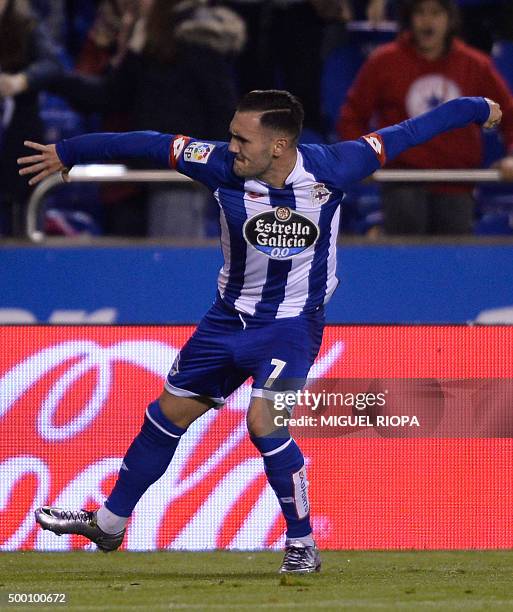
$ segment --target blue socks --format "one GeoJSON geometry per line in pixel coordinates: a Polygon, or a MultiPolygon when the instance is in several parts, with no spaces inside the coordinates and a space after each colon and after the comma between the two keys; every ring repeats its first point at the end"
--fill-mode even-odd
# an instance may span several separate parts
{"type": "Polygon", "coordinates": [[[158,401],[154,401],[147,408],[144,422],[140,431],[133,441],[126,454],[118,475],[117,481],[109,497],[105,503],[107,509],[119,517],[129,517],[137,503],[149,486],[155,482],[163,475],[172,459],[181,437],[186,430],[173,424],[163,413],[158,401]]]}
{"type": "MultiPolygon", "coordinates": [[[[133,441],[126,454],[115,485],[104,507],[117,517],[129,517],[137,503],[148,488],[164,474],[175,452],[181,437],[187,431],[173,423],[162,413],[158,400],[148,406],[142,428],[133,441]]],[[[298,539],[306,542],[311,540],[311,531],[308,495],[308,485],[303,455],[293,438],[250,437],[253,443],[262,455],[266,475],[271,486],[277,495],[287,526],[287,541],[298,539]]]]}
{"type": "Polygon", "coordinates": [[[291,437],[285,438],[259,437],[252,436],[251,440],[262,455],[265,470],[269,483],[277,495],[287,526],[286,536],[288,541],[296,539],[312,539],[306,537],[311,535],[312,531],[310,521],[308,494],[308,484],[303,456],[295,441],[291,437]]]}

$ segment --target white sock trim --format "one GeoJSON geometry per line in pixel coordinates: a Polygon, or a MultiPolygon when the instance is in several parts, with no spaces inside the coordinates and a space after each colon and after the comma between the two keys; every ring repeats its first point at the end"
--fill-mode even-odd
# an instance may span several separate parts
{"type": "Polygon", "coordinates": [[[154,420],[149,413],[149,409],[147,407],[146,411],[146,415],[150,421],[151,421],[154,426],[167,435],[176,439],[178,439],[182,437],[179,435],[174,434],[168,431],[154,420]]]}
{"type": "Polygon", "coordinates": [[[285,443],[281,445],[277,448],[271,451],[266,452],[262,453],[262,456],[271,456],[276,454],[284,450],[292,442],[293,438],[291,436],[285,443]]]}

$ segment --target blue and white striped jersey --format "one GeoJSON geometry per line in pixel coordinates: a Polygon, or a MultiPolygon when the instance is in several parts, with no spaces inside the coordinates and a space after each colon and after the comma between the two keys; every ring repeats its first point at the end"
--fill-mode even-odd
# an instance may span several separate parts
{"type": "Polygon", "coordinates": [[[490,113],[489,103],[483,97],[454,99],[429,112],[359,139],[330,145],[300,145],[297,150],[297,163],[287,178],[283,189],[276,189],[259,181],[240,178],[233,171],[234,155],[228,151],[228,144],[195,140],[188,137],[148,132],[88,134],[61,141],[56,146],[57,154],[64,165],[70,167],[77,163],[128,158],[142,158],[151,160],[157,165],[174,167],[184,174],[205,184],[215,195],[220,207],[224,264],[219,273],[218,286],[223,300],[242,313],[270,318],[284,318],[315,311],[329,300],[337,286],[335,253],[340,207],[346,188],[370,174],[388,159],[392,159],[408,148],[421,144],[443,132],[473,123],[486,123],[490,113]]]}
{"type": "Polygon", "coordinates": [[[175,136],[171,144],[171,165],[184,174],[207,185],[213,192],[220,208],[221,240],[224,262],[218,277],[218,289],[223,300],[241,313],[271,318],[284,318],[314,311],[327,302],[337,287],[336,266],[336,250],[341,202],[347,185],[379,168],[378,154],[384,146],[379,136],[370,144],[364,140],[330,145],[300,145],[297,150],[297,161],[282,190],[272,187],[258,180],[241,178],[233,173],[234,154],[228,151],[228,144],[192,140],[183,136],[175,136]]]}

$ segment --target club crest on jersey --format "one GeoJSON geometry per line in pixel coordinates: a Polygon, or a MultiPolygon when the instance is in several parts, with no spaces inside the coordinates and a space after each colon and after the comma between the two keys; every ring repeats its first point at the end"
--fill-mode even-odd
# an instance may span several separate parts
{"type": "Polygon", "coordinates": [[[333,192],[329,191],[323,183],[315,183],[310,191],[312,203],[317,206],[317,205],[321,205],[326,203],[333,192]]]}
{"type": "Polygon", "coordinates": [[[210,143],[198,142],[192,142],[185,148],[184,155],[184,160],[188,162],[202,163],[206,164],[211,154],[215,147],[215,145],[210,143]]]}
{"type": "Polygon", "coordinates": [[[315,244],[319,236],[319,227],[306,217],[287,207],[279,207],[256,215],[247,220],[243,227],[243,232],[246,242],[254,248],[272,259],[283,260],[296,256],[315,244]]]}

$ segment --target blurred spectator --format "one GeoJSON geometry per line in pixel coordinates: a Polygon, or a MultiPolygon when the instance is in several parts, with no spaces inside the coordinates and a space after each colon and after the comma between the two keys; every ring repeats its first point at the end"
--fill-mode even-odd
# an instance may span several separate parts
{"type": "Polygon", "coordinates": [[[322,140],[330,127],[322,115],[321,86],[324,58],[331,48],[339,42],[346,22],[362,16],[362,10],[372,20],[383,11],[384,0],[225,0],[225,4],[237,12],[245,21],[248,33],[248,41],[237,62],[237,76],[240,94],[256,89],[279,88],[289,90],[302,100],[305,110],[305,118],[303,138],[312,141],[322,140]]]}
{"type": "Polygon", "coordinates": [[[354,19],[365,19],[369,21],[371,25],[376,26],[387,18],[387,6],[391,3],[386,0],[369,0],[366,2],[362,2],[358,0],[342,0],[342,4],[344,12],[344,17],[347,22],[354,19]]]}
{"type": "MultiPolygon", "coordinates": [[[[151,5],[137,0],[101,0],[98,6],[94,21],[76,61],[75,70],[83,74],[102,75],[121,64],[128,51],[128,47],[136,22],[147,15],[151,5]]],[[[147,226],[146,219],[145,187],[134,183],[107,183],[99,185],[102,214],[101,224],[106,233],[120,235],[145,235],[147,226]]],[[[98,129],[102,131],[127,131],[133,127],[128,108],[123,111],[117,110],[103,113],[98,129]]]]}
{"type": "Polygon", "coordinates": [[[239,92],[243,94],[254,89],[280,88],[289,90],[302,100],[305,110],[305,124],[306,134],[313,131],[319,135],[325,131],[321,115],[320,91],[321,85],[322,61],[321,53],[325,23],[329,20],[337,21],[344,18],[345,0],[225,0],[224,4],[237,12],[245,20],[248,37],[247,43],[237,62],[237,76],[239,92]]]}
{"type": "Polygon", "coordinates": [[[65,46],[66,30],[66,4],[65,0],[30,0],[30,5],[33,13],[40,23],[43,23],[55,44],[61,45],[65,46]]]}
{"type": "MultiPolygon", "coordinates": [[[[402,17],[402,33],[396,41],[378,48],[363,66],[341,111],[338,130],[342,139],[356,138],[370,130],[390,125],[420,114],[458,96],[487,96],[499,102],[503,111],[502,131],[509,151],[513,152],[513,98],[504,82],[492,65],[490,58],[465,44],[455,36],[457,24],[457,8],[451,0],[412,0],[406,5],[402,17]]],[[[454,185],[417,186],[396,185],[383,188],[382,194],[385,232],[389,234],[465,234],[472,232],[474,204],[470,186],[454,185]]],[[[480,129],[474,125],[438,137],[429,143],[410,150],[398,158],[389,167],[413,169],[424,168],[478,168],[483,158],[480,129]]],[[[511,175],[512,157],[500,161],[503,172],[511,175]]]]}
{"type": "Polygon", "coordinates": [[[367,11],[367,18],[373,25],[377,25],[386,18],[386,12],[387,4],[386,0],[370,0],[368,4],[367,11]]]}
{"type": "MultiPolygon", "coordinates": [[[[513,2],[509,0],[457,0],[456,2],[459,7],[461,16],[461,34],[466,43],[487,53],[491,52],[494,43],[499,40],[513,40],[513,2]]],[[[389,16],[399,11],[399,5],[404,5],[407,0],[369,0],[367,10],[367,19],[373,24],[377,25],[389,16]]],[[[354,8],[363,3],[353,0],[352,4],[354,8]]],[[[341,0],[347,2],[351,0],[341,0]]]]}
{"type": "Polygon", "coordinates": [[[36,22],[31,15],[27,3],[23,0],[0,0],[0,142],[2,158],[0,169],[1,193],[1,210],[0,233],[18,235],[23,234],[25,206],[29,192],[27,182],[18,175],[16,159],[27,152],[22,143],[28,135],[36,139],[42,138],[42,127],[39,116],[38,92],[53,78],[59,73],[60,68],[55,47],[48,35],[36,22]]]}
{"type": "Polygon", "coordinates": [[[235,10],[245,21],[249,39],[237,62],[237,74],[238,86],[241,94],[257,89],[279,88],[289,90],[302,100],[305,110],[305,118],[303,138],[311,141],[322,140],[329,127],[322,116],[321,93],[321,81],[324,58],[329,48],[337,44],[344,23],[359,16],[362,8],[368,12],[369,20],[382,13],[384,0],[225,0],[224,4],[235,10]]]}
{"type": "Polygon", "coordinates": [[[92,27],[88,33],[85,43],[79,55],[76,65],[77,71],[89,74],[102,74],[111,66],[119,66],[128,50],[128,46],[137,18],[141,16],[139,10],[145,13],[150,7],[145,5],[141,6],[138,0],[102,0],[98,7],[96,16],[92,27]]]}
{"type": "MultiPolygon", "coordinates": [[[[200,134],[205,138],[216,140],[225,139],[237,99],[229,56],[239,52],[244,42],[244,24],[236,14],[226,8],[205,6],[196,1],[174,2],[170,0],[139,0],[138,19],[134,24],[127,51],[118,66],[111,66],[107,74],[100,76],[88,76],[70,73],[54,82],[52,89],[83,112],[130,112],[131,129],[152,129],[163,132],[191,135],[200,134]]],[[[185,188],[159,185],[152,188],[149,200],[149,235],[155,235],[200,237],[207,199],[204,193],[185,188]]],[[[111,231],[119,233],[114,225],[119,222],[123,234],[127,229],[122,210],[113,221],[111,231]]],[[[140,219],[133,219],[135,233],[139,233],[143,226],[140,219]]]]}
{"type": "Polygon", "coordinates": [[[69,65],[77,56],[84,43],[85,38],[93,22],[99,0],[29,0],[32,11],[39,23],[42,23],[60,49],[65,64],[69,65]]]}

